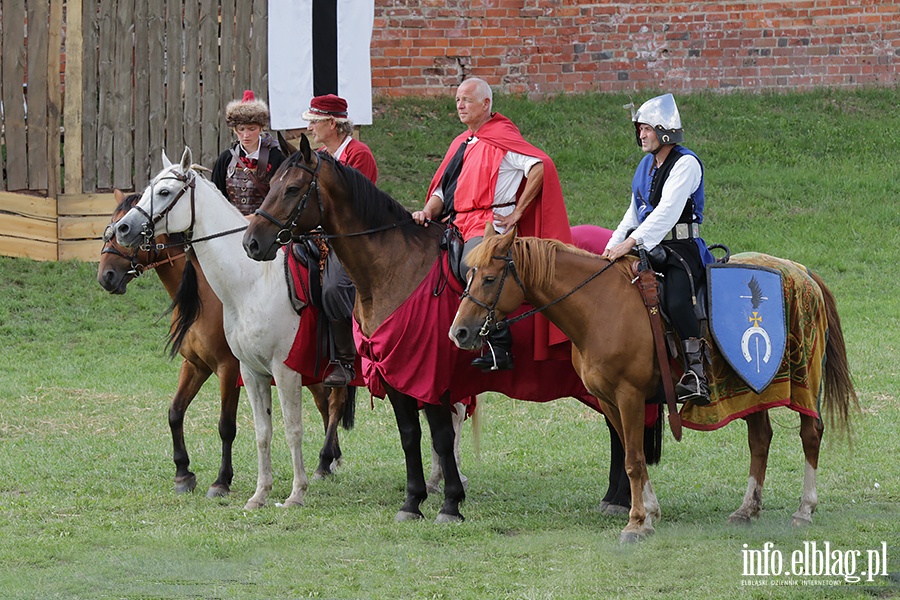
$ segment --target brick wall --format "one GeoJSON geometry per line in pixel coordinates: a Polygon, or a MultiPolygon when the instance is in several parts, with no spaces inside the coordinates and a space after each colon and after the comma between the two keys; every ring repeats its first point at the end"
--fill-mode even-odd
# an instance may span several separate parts
{"type": "Polygon", "coordinates": [[[669,91],[791,89],[896,85],[900,63],[900,3],[892,0],[802,0],[775,2],[653,0],[626,2],[593,2],[582,0],[375,0],[375,20],[371,52],[373,93],[387,96],[445,94],[467,76],[481,77],[499,91],[535,96],[563,92],[658,90],[669,91]]]}

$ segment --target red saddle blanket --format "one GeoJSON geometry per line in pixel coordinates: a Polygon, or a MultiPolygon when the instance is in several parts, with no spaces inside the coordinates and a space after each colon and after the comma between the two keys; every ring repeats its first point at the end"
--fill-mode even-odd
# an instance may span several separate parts
{"type": "Polygon", "coordinates": [[[599,412],[599,402],[588,393],[572,365],[570,355],[558,360],[534,360],[534,328],[528,318],[513,324],[511,329],[514,342],[515,369],[485,373],[470,365],[476,353],[459,349],[450,339],[447,333],[458,309],[462,290],[456,288],[455,280],[445,285],[448,268],[446,254],[442,253],[429,273],[416,289],[370,337],[365,337],[356,322],[354,329],[365,381],[372,395],[383,399],[387,393],[382,382],[416,399],[420,404],[438,404],[442,395],[449,390],[452,402],[472,403],[476,394],[491,391],[499,392],[512,398],[541,402],[572,396],[599,412]]]}

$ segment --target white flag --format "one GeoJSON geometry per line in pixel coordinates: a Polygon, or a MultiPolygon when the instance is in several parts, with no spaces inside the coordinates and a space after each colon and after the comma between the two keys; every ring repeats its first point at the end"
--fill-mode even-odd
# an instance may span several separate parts
{"type": "Polygon", "coordinates": [[[374,17],[374,0],[269,0],[268,19],[269,104],[272,130],[306,128],[307,122],[301,118],[313,96],[334,93],[348,101],[349,117],[356,125],[370,125],[372,121],[370,46],[374,17]]]}

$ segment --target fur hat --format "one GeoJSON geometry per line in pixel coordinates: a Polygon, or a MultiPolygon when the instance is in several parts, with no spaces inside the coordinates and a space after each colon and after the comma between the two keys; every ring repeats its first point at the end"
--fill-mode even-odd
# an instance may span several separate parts
{"type": "Polygon", "coordinates": [[[329,94],[315,97],[311,100],[309,109],[302,114],[302,118],[307,121],[322,120],[332,118],[335,122],[340,123],[348,121],[348,105],[346,100],[334,94],[329,94]]]}
{"type": "Polygon", "coordinates": [[[234,100],[228,103],[225,110],[226,122],[229,127],[235,127],[239,125],[243,125],[256,124],[263,128],[268,127],[270,118],[267,104],[263,101],[255,98],[254,93],[250,90],[245,90],[241,100],[234,100]]]}

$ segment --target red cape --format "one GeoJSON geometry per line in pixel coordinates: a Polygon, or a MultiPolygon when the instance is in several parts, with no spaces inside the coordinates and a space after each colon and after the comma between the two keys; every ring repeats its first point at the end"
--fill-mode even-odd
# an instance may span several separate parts
{"type": "MultiPolygon", "coordinates": [[[[479,140],[504,150],[538,158],[542,161],[544,170],[542,191],[534,200],[518,224],[518,235],[555,239],[571,244],[573,240],[559,178],[555,165],[548,155],[525,140],[514,123],[500,113],[494,113],[490,120],[479,128],[475,133],[479,140]]],[[[534,320],[534,360],[561,360],[569,357],[568,339],[561,332],[541,315],[537,315],[534,320]]],[[[431,182],[426,199],[430,197],[439,184],[449,161],[459,147],[472,134],[467,130],[454,139],[431,182]]],[[[484,223],[479,231],[462,232],[465,239],[482,234],[484,223]]]]}

